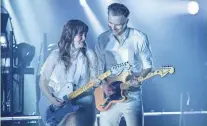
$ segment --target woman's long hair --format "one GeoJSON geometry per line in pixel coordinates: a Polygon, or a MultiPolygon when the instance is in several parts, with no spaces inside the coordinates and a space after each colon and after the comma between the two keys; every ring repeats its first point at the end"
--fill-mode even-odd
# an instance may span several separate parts
{"type": "MultiPolygon", "coordinates": [[[[79,33],[83,33],[87,34],[88,30],[88,26],[83,22],[79,20],[70,20],[64,25],[60,40],[58,43],[59,50],[60,60],[62,60],[66,68],[67,71],[71,64],[71,53],[70,55],[71,49],[71,45],[73,41],[75,36],[79,33]]],[[[85,45],[82,49],[81,47],[81,51],[85,56],[86,54],[86,43],[85,45]]]]}

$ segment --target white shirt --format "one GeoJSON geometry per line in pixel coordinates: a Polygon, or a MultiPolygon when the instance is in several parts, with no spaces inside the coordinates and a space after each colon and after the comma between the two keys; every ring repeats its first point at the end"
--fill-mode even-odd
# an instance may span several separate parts
{"type": "Polygon", "coordinates": [[[119,42],[112,34],[110,30],[107,31],[101,34],[98,38],[98,42],[95,47],[97,55],[99,62],[98,61],[99,67],[99,74],[104,72],[109,69],[114,65],[128,61],[132,66],[132,71],[140,73],[142,69],[152,68],[152,56],[151,51],[147,37],[145,34],[135,29],[131,28],[127,28],[124,34],[124,38],[123,41],[119,42]]]}
{"type": "Polygon", "coordinates": [[[77,88],[78,88],[85,84],[87,84],[90,80],[91,78],[95,78],[96,74],[97,74],[95,68],[96,70],[97,65],[96,61],[96,56],[94,52],[88,48],[86,53],[87,57],[87,58],[81,53],[79,53],[78,58],[72,62],[72,64],[66,73],[65,68],[65,67],[64,63],[60,60],[59,54],[59,50],[57,49],[53,51],[51,53],[46,60],[42,67],[40,72],[41,76],[44,76],[48,81],[49,79],[49,83],[48,85],[52,88],[54,93],[58,94],[68,83],[72,83],[77,85],[76,89],[77,88]]]}

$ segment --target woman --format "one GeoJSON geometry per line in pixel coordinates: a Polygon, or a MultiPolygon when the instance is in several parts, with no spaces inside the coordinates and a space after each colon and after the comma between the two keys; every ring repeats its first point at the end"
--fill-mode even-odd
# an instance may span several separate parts
{"type": "MultiPolygon", "coordinates": [[[[59,49],[52,51],[45,62],[41,70],[40,75],[41,73],[40,82],[40,88],[43,94],[40,101],[49,101],[46,103],[39,102],[40,113],[44,124],[46,125],[50,125],[50,121],[49,123],[46,116],[46,109],[41,109],[47,104],[52,104],[56,106],[60,106],[64,103],[63,99],[57,98],[61,93],[65,95],[65,91],[72,85],[74,91],[90,81],[90,79],[94,79],[96,74],[95,68],[97,67],[96,58],[95,53],[91,50],[86,48],[86,44],[85,41],[88,30],[88,26],[83,22],[79,20],[69,20],[64,26],[60,40],[58,44],[59,49]]],[[[73,104],[79,106],[79,109],[74,113],[69,113],[59,122],[57,122],[57,125],[62,126],[62,125],[73,126],[93,126],[95,121],[95,106],[93,92],[91,89],[72,101],[73,104]]]]}

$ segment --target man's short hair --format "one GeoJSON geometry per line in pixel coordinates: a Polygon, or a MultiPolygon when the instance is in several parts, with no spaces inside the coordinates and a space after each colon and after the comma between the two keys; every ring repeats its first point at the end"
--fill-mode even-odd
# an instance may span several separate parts
{"type": "Polygon", "coordinates": [[[119,16],[122,15],[126,17],[128,17],[130,13],[130,12],[126,6],[122,4],[118,3],[114,3],[108,6],[108,15],[110,13],[115,16],[119,16]]]}

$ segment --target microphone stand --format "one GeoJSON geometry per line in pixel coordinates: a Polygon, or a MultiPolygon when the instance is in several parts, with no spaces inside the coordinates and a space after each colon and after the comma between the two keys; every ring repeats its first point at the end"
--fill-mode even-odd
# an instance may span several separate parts
{"type": "Polygon", "coordinates": [[[188,105],[189,107],[190,101],[190,96],[189,92],[186,92],[186,96],[187,96],[186,100],[186,104],[184,104],[183,105],[183,95],[184,97],[183,93],[183,91],[180,96],[180,113],[179,122],[179,126],[185,126],[185,120],[184,109],[184,105],[187,107],[188,105]]]}
{"type": "Polygon", "coordinates": [[[180,98],[180,113],[179,122],[179,126],[182,126],[183,118],[183,93],[181,93],[180,98]]]}

